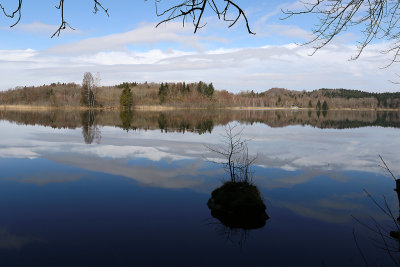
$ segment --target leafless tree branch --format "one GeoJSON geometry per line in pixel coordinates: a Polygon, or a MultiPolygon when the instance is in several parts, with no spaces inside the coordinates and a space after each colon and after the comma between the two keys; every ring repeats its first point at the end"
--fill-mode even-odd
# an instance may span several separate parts
{"type": "MultiPolygon", "coordinates": [[[[244,19],[248,33],[255,34],[250,27],[248,18],[244,10],[236,2],[238,1],[228,0],[182,0],[174,5],[168,2],[168,7],[159,12],[159,6],[162,0],[155,0],[156,15],[160,17],[164,17],[161,22],[157,23],[157,27],[161,24],[177,19],[182,19],[183,26],[185,26],[186,21],[191,20],[195,28],[194,33],[195,33],[207,24],[202,22],[204,15],[208,7],[217,15],[218,19],[229,22],[229,27],[231,27],[237,23],[241,17],[244,19]],[[237,11],[236,13],[231,19],[231,10],[237,11]]],[[[64,0],[59,0],[58,5],[55,7],[60,10],[61,23],[57,30],[51,37],[59,36],[62,30],[69,28],[74,29],[64,18],[64,0]]],[[[13,18],[18,14],[18,20],[9,27],[13,27],[18,24],[21,19],[22,13],[22,0],[18,0],[18,6],[12,12],[7,12],[3,5],[0,2],[0,8],[6,17],[13,18]]],[[[97,0],[93,0],[94,5],[93,12],[95,14],[101,9],[108,17],[109,15],[108,8],[104,7],[101,2],[97,0]]]]}
{"type": "Polygon", "coordinates": [[[383,167],[382,165],[378,165],[382,168],[389,172],[389,173],[394,180],[395,182],[397,179],[386,163],[381,156],[380,154],[379,157],[381,160],[383,164],[383,167]]]}
{"type": "Polygon", "coordinates": [[[400,5],[400,1],[380,0],[373,1],[369,0],[318,0],[304,3],[304,10],[297,11],[287,10],[282,10],[286,16],[283,20],[296,15],[312,14],[317,16],[319,21],[315,26],[312,32],[314,36],[312,39],[302,44],[303,45],[313,44],[314,49],[313,54],[331,42],[336,36],[352,27],[359,29],[364,36],[358,43],[356,54],[351,59],[358,59],[366,47],[374,40],[379,39],[383,39],[391,42],[390,46],[381,52],[385,54],[391,54],[392,58],[387,67],[398,61],[398,57],[400,53],[400,30],[399,26],[400,16],[399,10],[400,5]]]}
{"type": "Polygon", "coordinates": [[[13,27],[18,24],[21,18],[22,0],[19,0],[18,3],[18,5],[16,9],[10,13],[8,13],[2,5],[1,3],[0,6],[0,7],[5,16],[9,18],[14,18],[16,14],[18,14],[18,18],[16,22],[9,27],[13,27]]]}
{"type": "MultiPolygon", "coordinates": [[[[59,36],[63,30],[69,28],[73,30],[76,30],[65,20],[64,13],[64,0],[59,0],[58,4],[54,7],[60,11],[61,22],[58,28],[53,34],[51,37],[52,38],[55,36],[59,36]]],[[[10,28],[15,26],[20,22],[22,15],[22,10],[23,2],[22,0],[18,0],[18,6],[13,11],[9,12],[7,12],[3,5],[0,2],[0,8],[5,16],[9,18],[14,18],[18,13],[18,17],[16,22],[11,25],[10,24],[10,28]]],[[[94,9],[93,13],[98,13],[99,9],[103,10],[106,14],[108,16],[109,16],[108,9],[104,8],[102,4],[97,0],[93,0],[94,4],[94,9]]]]}
{"type": "Polygon", "coordinates": [[[250,29],[249,21],[243,9],[239,5],[235,3],[237,1],[227,0],[190,0],[180,1],[177,5],[170,6],[159,12],[159,5],[163,0],[155,0],[156,10],[157,17],[166,17],[156,25],[158,26],[162,24],[177,19],[182,19],[183,27],[187,21],[190,20],[194,26],[194,33],[195,33],[207,24],[202,24],[202,20],[205,12],[208,6],[216,14],[218,18],[230,23],[228,27],[231,27],[236,24],[241,17],[245,20],[247,31],[251,34],[256,34],[250,29]],[[229,17],[231,9],[232,8],[238,13],[232,18],[229,17]],[[222,9],[218,7],[222,5],[222,9]],[[220,5],[216,3],[219,2],[220,5]]]}

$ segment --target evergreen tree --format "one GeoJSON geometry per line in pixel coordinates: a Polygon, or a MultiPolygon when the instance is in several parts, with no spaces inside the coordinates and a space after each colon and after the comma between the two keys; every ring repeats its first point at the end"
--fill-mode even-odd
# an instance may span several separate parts
{"type": "Polygon", "coordinates": [[[132,108],[133,104],[133,97],[132,92],[128,85],[125,85],[125,86],[120,97],[120,105],[121,109],[128,110],[129,110],[132,108]]]}
{"type": "Polygon", "coordinates": [[[204,95],[205,95],[211,98],[212,97],[215,90],[215,89],[212,83],[210,83],[206,88],[205,93],[204,91],[204,95]]]}
{"type": "Polygon", "coordinates": [[[180,88],[180,93],[183,94],[187,93],[186,92],[186,85],[184,81],[182,85],[181,83],[179,90],[180,88]]]}
{"type": "Polygon", "coordinates": [[[205,91],[207,91],[207,86],[204,82],[200,81],[197,85],[197,91],[202,95],[204,95],[205,91]]]}
{"type": "Polygon", "coordinates": [[[324,101],[322,105],[322,110],[324,110],[324,111],[328,110],[328,105],[326,101],[324,101]]]}
{"type": "Polygon", "coordinates": [[[321,110],[321,104],[319,99],[316,106],[317,111],[318,110],[321,110]]]}
{"type": "Polygon", "coordinates": [[[166,82],[164,86],[164,83],[161,83],[160,87],[159,88],[158,97],[159,95],[160,104],[164,103],[166,97],[168,93],[168,85],[166,82]]]}
{"type": "Polygon", "coordinates": [[[311,108],[312,108],[312,104],[311,100],[309,100],[308,107],[311,108]]]}

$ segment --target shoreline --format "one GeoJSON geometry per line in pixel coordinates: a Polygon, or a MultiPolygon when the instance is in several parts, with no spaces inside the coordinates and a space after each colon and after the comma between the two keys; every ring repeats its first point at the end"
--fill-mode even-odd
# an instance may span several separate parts
{"type": "MultiPolygon", "coordinates": [[[[238,106],[232,107],[179,107],[173,106],[151,105],[138,105],[133,107],[133,110],[142,111],[161,111],[184,110],[249,110],[271,110],[300,111],[304,111],[308,110],[315,111],[315,108],[301,108],[279,107],[242,107],[238,106]]],[[[103,111],[119,110],[119,107],[100,107],[90,108],[79,106],[60,106],[56,107],[52,106],[46,106],[24,105],[0,105],[0,110],[27,111],[37,111],[60,110],[75,110],[79,111],[92,110],[105,110],[103,111]]],[[[380,108],[372,109],[374,108],[332,108],[327,111],[400,111],[400,109],[380,108]]]]}

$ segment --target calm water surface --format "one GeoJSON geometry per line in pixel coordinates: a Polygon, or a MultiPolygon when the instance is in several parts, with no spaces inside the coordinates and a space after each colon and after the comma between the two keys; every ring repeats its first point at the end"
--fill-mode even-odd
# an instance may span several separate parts
{"type": "Polygon", "coordinates": [[[378,224],[395,231],[396,225],[365,195],[364,188],[382,204],[385,197],[396,218],[399,210],[394,181],[381,169],[378,155],[382,155],[395,174],[400,174],[400,124],[399,113],[354,112],[331,112],[324,114],[288,111],[204,112],[135,113],[13,112],[1,111],[0,128],[0,266],[273,266],[354,266],[370,265],[387,266],[394,265],[392,258],[400,259],[397,240],[388,241],[394,252],[388,253],[380,235],[364,227],[362,222],[375,229],[378,224]],[[229,179],[220,166],[210,163],[205,158],[213,157],[204,146],[221,144],[225,124],[237,122],[245,128],[243,137],[251,139],[249,149],[251,154],[259,154],[254,169],[254,182],[262,194],[270,217],[265,226],[255,230],[229,229],[212,216],[206,204],[212,191],[229,179]]]}

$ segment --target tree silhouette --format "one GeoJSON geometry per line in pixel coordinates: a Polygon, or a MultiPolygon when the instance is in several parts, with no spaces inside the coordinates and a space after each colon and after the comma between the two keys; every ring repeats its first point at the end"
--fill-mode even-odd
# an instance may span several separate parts
{"type": "MultiPolygon", "coordinates": [[[[228,27],[231,27],[237,23],[241,17],[245,20],[248,33],[254,34],[250,28],[248,19],[242,8],[237,3],[237,1],[227,0],[181,0],[174,4],[168,3],[165,8],[160,8],[161,4],[168,1],[154,0],[156,9],[157,16],[162,18],[156,27],[164,23],[177,19],[182,19],[183,27],[189,20],[194,26],[194,34],[199,29],[205,26],[203,22],[204,15],[207,10],[210,10],[217,15],[218,19],[229,22],[228,27]]],[[[61,22],[58,28],[51,37],[59,36],[62,30],[69,28],[74,29],[65,18],[64,9],[64,0],[58,0],[58,4],[54,7],[59,10],[61,22]]],[[[4,6],[0,3],[0,8],[4,15],[9,18],[18,18],[10,27],[13,27],[18,24],[22,16],[22,12],[23,0],[18,0],[18,5],[13,11],[7,11],[4,6]]],[[[104,7],[101,2],[97,0],[93,0],[94,7],[92,12],[96,14],[100,9],[109,17],[109,9],[104,7]]]]}
{"type": "Polygon", "coordinates": [[[368,45],[375,40],[385,40],[390,42],[390,45],[381,52],[392,54],[392,60],[388,66],[398,61],[397,58],[400,53],[400,31],[399,27],[400,15],[400,5],[399,1],[382,0],[378,1],[362,0],[320,0],[305,2],[303,10],[296,11],[288,10],[283,11],[287,16],[286,18],[296,15],[303,15],[310,14],[318,17],[319,22],[316,23],[313,29],[313,38],[304,44],[314,44],[314,53],[325,46],[341,33],[354,28],[365,36],[358,42],[357,53],[351,59],[357,59],[368,45]]]}
{"type": "Polygon", "coordinates": [[[243,138],[243,132],[244,128],[240,128],[238,124],[231,125],[230,123],[225,126],[225,132],[223,136],[224,139],[221,145],[211,146],[206,146],[209,151],[223,158],[223,162],[210,161],[222,165],[225,171],[229,174],[231,182],[236,183],[251,183],[252,179],[252,173],[251,168],[258,156],[253,156],[249,155],[248,146],[247,144],[249,140],[243,138]]]}

